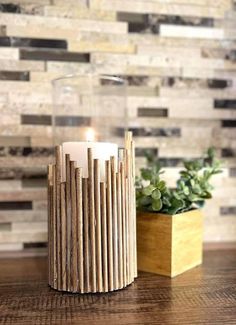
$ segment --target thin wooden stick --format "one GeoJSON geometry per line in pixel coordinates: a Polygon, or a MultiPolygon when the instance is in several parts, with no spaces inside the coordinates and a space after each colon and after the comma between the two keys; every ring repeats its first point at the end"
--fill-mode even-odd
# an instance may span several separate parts
{"type": "Polygon", "coordinates": [[[95,210],[96,230],[96,259],[97,279],[97,290],[102,293],[103,289],[102,268],[102,264],[101,243],[101,223],[100,202],[100,168],[99,161],[98,159],[94,159],[94,185],[95,205],[95,210]]]}
{"type": "Polygon", "coordinates": [[[132,168],[132,187],[131,185],[133,200],[132,199],[133,203],[132,209],[133,211],[133,247],[134,253],[133,251],[134,260],[133,258],[134,270],[134,277],[137,277],[137,245],[136,226],[136,203],[135,184],[135,143],[133,139],[131,142],[131,150],[132,168]]]}
{"type": "Polygon", "coordinates": [[[71,231],[72,236],[71,259],[71,267],[72,265],[71,274],[71,281],[73,293],[74,292],[78,291],[78,285],[77,281],[78,279],[77,258],[77,222],[76,201],[76,192],[75,171],[75,163],[74,161],[70,161],[71,181],[71,221],[72,233],[71,231]]]}
{"type": "Polygon", "coordinates": [[[106,161],[106,180],[107,184],[106,193],[106,199],[107,205],[106,203],[107,213],[107,222],[108,242],[108,280],[109,290],[114,290],[114,281],[113,276],[114,272],[113,267],[113,239],[112,218],[112,200],[111,181],[111,166],[110,161],[106,161]]]}
{"type": "Polygon", "coordinates": [[[92,149],[88,147],[88,171],[89,191],[89,210],[90,230],[90,236],[91,256],[91,280],[92,292],[96,292],[97,288],[96,281],[96,253],[95,232],[95,227],[94,198],[94,167],[92,153],[92,149]]]}
{"type": "Polygon", "coordinates": [[[122,210],[122,228],[123,248],[123,269],[124,285],[127,285],[128,281],[127,280],[127,241],[126,222],[126,193],[125,178],[124,161],[121,161],[120,163],[121,183],[121,190],[122,210]]]}
{"type": "Polygon", "coordinates": [[[122,223],[122,217],[121,190],[121,176],[120,169],[119,171],[116,175],[117,196],[117,221],[118,225],[117,229],[118,235],[118,268],[119,288],[121,288],[124,286],[123,271],[123,242],[122,223]]]}
{"type": "Polygon", "coordinates": [[[133,258],[134,260],[133,238],[134,234],[133,233],[133,211],[132,207],[133,203],[132,192],[132,170],[131,151],[131,147],[132,133],[130,132],[126,132],[125,137],[126,159],[126,169],[127,181],[126,188],[127,186],[127,191],[128,205],[127,203],[128,211],[128,237],[129,246],[128,259],[129,263],[128,264],[129,270],[128,274],[129,276],[129,280],[127,281],[131,282],[134,277],[134,267],[133,258]]]}
{"type": "Polygon", "coordinates": [[[114,270],[113,268],[114,276],[114,289],[118,289],[119,288],[118,267],[118,246],[117,225],[117,204],[116,183],[116,162],[115,157],[111,157],[111,183],[112,203],[112,214],[113,242],[113,260],[114,270]]]}
{"type": "Polygon", "coordinates": [[[60,201],[61,191],[60,187],[61,181],[61,171],[62,161],[61,163],[62,157],[62,150],[61,146],[56,146],[56,209],[57,229],[57,288],[61,290],[62,275],[61,260],[61,213],[60,209],[61,209],[60,201]]]}
{"type": "Polygon", "coordinates": [[[127,284],[130,283],[130,265],[130,257],[131,259],[130,252],[130,231],[129,208],[129,196],[127,193],[129,189],[129,183],[127,177],[125,180],[125,185],[126,193],[125,198],[126,202],[125,207],[126,205],[126,227],[125,225],[126,231],[126,239],[127,257],[126,261],[127,277],[127,284]]]}
{"type": "Polygon", "coordinates": [[[52,196],[53,194],[52,202],[53,208],[52,223],[53,241],[53,287],[57,289],[58,288],[57,281],[57,274],[58,276],[57,269],[57,220],[56,211],[57,213],[56,206],[56,170],[55,165],[53,165],[53,169],[52,171],[53,175],[53,179],[52,196]]]}
{"type": "Polygon", "coordinates": [[[84,287],[85,292],[89,292],[91,291],[90,270],[90,264],[89,243],[89,216],[88,195],[88,179],[83,177],[82,181],[83,199],[83,215],[84,235],[84,277],[85,289],[84,287]]]}
{"type": "Polygon", "coordinates": [[[106,185],[103,181],[100,185],[101,199],[101,218],[102,238],[102,261],[103,281],[103,288],[106,293],[108,290],[108,259],[107,240],[107,224],[106,205],[106,185]]]}
{"type": "Polygon", "coordinates": [[[66,165],[66,215],[67,225],[66,224],[67,231],[67,258],[66,256],[67,262],[67,291],[71,291],[71,242],[71,184],[70,165],[70,155],[66,153],[65,157],[66,165]]]}
{"type": "Polygon", "coordinates": [[[78,257],[78,271],[79,287],[79,291],[84,294],[84,269],[83,262],[84,258],[83,249],[83,219],[82,198],[82,169],[80,168],[76,168],[76,193],[77,201],[76,199],[77,205],[77,212],[78,240],[78,254],[77,259],[78,257]]]}
{"type": "Polygon", "coordinates": [[[128,135],[126,133],[126,143],[125,145],[126,147],[124,151],[125,162],[124,166],[125,174],[125,199],[126,219],[126,238],[127,258],[126,264],[127,268],[127,273],[126,275],[127,283],[130,283],[131,275],[131,266],[130,262],[131,256],[131,235],[130,230],[131,232],[130,225],[130,181],[129,177],[130,163],[129,157],[128,142],[127,137],[128,139],[128,135]]]}
{"type": "Polygon", "coordinates": [[[52,285],[52,257],[53,259],[52,252],[52,244],[53,242],[51,236],[52,235],[51,232],[52,226],[51,228],[52,220],[52,211],[53,213],[52,204],[52,198],[53,174],[52,175],[53,171],[52,165],[48,165],[47,171],[48,179],[47,185],[48,209],[48,274],[49,284],[52,285]]]}
{"type": "Polygon", "coordinates": [[[67,288],[67,271],[66,273],[67,267],[67,263],[66,256],[67,258],[66,248],[67,250],[66,244],[67,246],[66,237],[67,232],[66,221],[66,183],[61,183],[61,230],[61,258],[62,274],[62,278],[61,289],[65,291],[67,288]]]}

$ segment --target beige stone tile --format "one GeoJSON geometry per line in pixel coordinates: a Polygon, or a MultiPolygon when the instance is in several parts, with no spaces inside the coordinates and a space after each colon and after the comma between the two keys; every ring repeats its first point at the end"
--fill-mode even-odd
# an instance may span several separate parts
{"type": "Polygon", "coordinates": [[[15,243],[7,244],[3,243],[1,244],[0,245],[0,251],[3,252],[10,251],[8,252],[13,251],[19,251],[23,250],[23,244],[21,243],[15,243]]]}
{"type": "Polygon", "coordinates": [[[128,42],[122,43],[124,42],[117,43],[119,42],[96,42],[92,41],[92,42],[87,41],[83,42],[79,41],[78,42],[70,41],[69,39],[68,46],[69,51],[82,52],[98,52],[119,53],[126,53],[128,54],[135,53],[136,48],[134,45],[130,44],[128,42]]]}
{"type": "Polygon", "coordinates": [[[222,40],[224,37],[224,31],[223,29],[215,28],[209,27],[211,28],[203,27],[195,27],[183,26],[169,25],[161,24],[160,27],[160,35],[164,37],[178,37],[183,38],[183,37],[187,38],[196,39],[202,39],[200,38],[207,39],[218,39],[222,40]]]}
{"type": "Polygon", "coordinates": [[[47,233],[45,232],[40,232],[34,233],[22,231],[23,232],[16,232],[18,233],[10,232],[6,232],[0,233],[0,244],[7,243],[5,244],[16,243],[23,243],[42,242],[46,242],[47,240],[47,233]]]}
{"type": "Polygon", "coordinates": [[[22,189],[21,186],[21,181],[17,180],[0,180],[0,192],[5,191],[21,190],[22,189]]]}
{"type": "MultiPolygon", "coordinates": [[[[53,161],[52,160],[52,159],[48,157],[33,158],[29,157],[13,157],[15,158],[10,157],[6,158],[4,157],[0,157],[0,168],[22,168],[23,166],[27,166],[27,168],[32,168],[30,167],[39,168],[44,167],[46,172],[46,166],[53,161]]],[[[42,200],[42,196],[41,198],[37,198],[42,200]]],[[[45,199],[47,197],[43,197],[45,199]]]]}
{"type": "Polygon", "coordinates": [[[14,210],[8,210],[4,211],[0,211],[0,223],[11,222],[27,222],[31,223],[32,222],[36,222],[47,221],[47,213],[44,212],[46,211],[36,210],[27,210],[22,213],[22,209],[21,212],[19,209],[18,211],[14,210]]]}
{"type": "Polygon", "coordinates": [[[47,230],[47,222],[13,222],[12,225],[12,232],[14,233],[18,233],[25,232],[25,233],[29,232],[33,234],[34,233],[45,232],[46,234],[47,230]]]}
{"type": "Polygon", "coordinates": [[[75,30],[78,29],[82,31],[93,31],[97,32],[121,34],[127,33],[127,23],[123,22],[101,21],[97,20],[77,19],[61,18],[53,17],[49,17],[30,15],[18,14],[4,13],[0,13],[0,17],[1,25],[8,25],[10,21],[16,26],[26,26],[30,25],[32,29],[35,26],[39,26],[42,28],[58,28],[60,29],[62,25],[64,30],[65,29],[75,30]]]}
{"type": "Polygon", "coordinates": [[[224,16],[224,9],[220,7],[214,7],[196,6],[189,4],[183,3],[185,4],[171,3],[162,3],[164,2],[157,3],[152,1],[136,0],[129,0],[124,7],[124,2],[121,0],[91,0],[90,5],[92,9],[97,9],[99,8],[105,10],[111,10],[127,12],[143,13],[168,14],[185,16],[208,17],[220,18],[224,16]]]}
{"type": "Polygon", "coordinates": [[[96,10],[92,10],[90,9],[84,5],[79,3],[75,5],[75,3],[73,0],[71,4],[69,4],[64,2],[62,5],[58,6],[52,5],[54,6],[44,6],[42,12],[45,16],[54,16],[58,17],[75,18],[82,19],[101,20],[114,21],[116,20],[116,16],[115,12],[110,11],[96,10]]]}
{"type": "MultiPolygon", "coordinates": [[[[4,71],[26,71],[30,70],[31,71],[44,71],[45,69],[45,63],[40,61],[34,61],[26,60],[22,61],[12,60],[7,56],[6,55],[5,59],[1,59],[1,70],[4,71]]],[[[17,50],[18,52],[18,49],[14,49],[12,50],[17,50]]],[[[0,55],[1,57],[1,53],[0,55]]]]}
{"type": "Polygon", "coordinates": [[[0,56],[0,60],[19,60],[19,49],[15,48],[3,47],[1,47],[0,56]]]}
{"type": "Polygon", "coordinates": [[[39,200],[46,199],[46,189],[42,189],[38,190],[35,189],[29,190],[24,189],[23,191],[19,191],[15,190],[11,192],[5,191],[1,191],[0,194],[0,201],[24,201],[39,200]]]}

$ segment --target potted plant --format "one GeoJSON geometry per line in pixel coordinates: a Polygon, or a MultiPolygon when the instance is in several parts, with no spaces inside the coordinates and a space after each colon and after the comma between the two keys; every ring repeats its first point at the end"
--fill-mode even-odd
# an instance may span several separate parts
{"type": "Polygon", "coordinates": [[[147,153],[147,167],[140,170],[140,175],[136,180],[137,227],[137,242],[138,266],[139,270],[165,275],[173,277],[185,271],[202,263],[202,248],[203,218],[200,208],[202,208],[206,199],[210,199],[212,196],[211,192],[213,188],[210,182],[212,176],[221,172],[220,167],[220,162],[215,157],[215,153],[213,148],[209,148],[206,154],[203,158],[189,161],[184,161],[184,169],[180,171],[179,179],[177,181],[176,188],[168,188],[165,181],[161,179],[162,171],[161,167],[157,160],[151,155],[147,153]]]}

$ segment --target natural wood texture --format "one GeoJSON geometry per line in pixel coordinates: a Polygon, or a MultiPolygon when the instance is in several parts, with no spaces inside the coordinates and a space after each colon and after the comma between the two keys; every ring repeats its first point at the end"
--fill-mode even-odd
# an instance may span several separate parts
{"type": "Polygon", "coordinates": [[[95,228],[95,214],[94,207],[95,209],[94,194],[94,163],[93,159],[92,150],[90,147],[88,150],[88,189],[89,197],[88,195],[89,209],[89,227],[90,231],[89,233],[90,237],[89,240],[91,252],[91,269],[90,267],[91,275],[91,280],[92,292],[96,292],[96,249],[95,228]]]}
{"type": "Polygon", "coordinates": [[[70,274],[71,272],[71,253],[70,255],[72,245],[71,240],[71,187],[70,183],[71,183],[70,163],[70,157],[67,153],[65,156],[66,172],[66,209],[67,229],[67,276],[66,274],[67,280],[67,290],[70,290],[71,284],[70,274]]]}
{"type": "Polygon", "coordinates": [[[138,257],[138,268],[139,270],[152,272],[158,274],[165,275],[173,277],[202,263],[202,250],[203,220],[202,213],[198,210],[195,210],[179,214],[173,216],[155,213],[151,213],[139,212],[137,215],[137,231],[138,247],[137,251],[138,257]]]}
{"type": "Polygon", "coordinates": [[[87,292],[91,291],[91,287],[90,268],[91,263],[90,258],[89,237],[89,216],[88,195],[88,180],[87,178],[83,178],[82,182],[82,186],[83,194],[82,192],[83,206],[83,214],[84,234],[84,241],[83,239],[84,245],[84,273],[85,289],[87,292]]]}
{"type": "MultiPolygon", "coordinates": [[[[124,162],[121,161],[120,163],[121,183],[121,192],[122,200],[121,198],[122,206],[122,226],[123,250],[123,271],[124,283],[127,284],[127,266],[126,262],[127,258],[127,241],[126,222],[126,198],[125,183],[125,179],[124,162]]],[[[124,151],[121,153],[124,154],[124,151]]]]}
{"type": "Polygon", "coordinates": [[[102,258],[103,278],[103,287],[105,292],[109,291],[108,290],[108,249],[107,244],[108,246],[107,237],[108,233],[107,228],[107,219],[106,200],[106,184],[103,182],[100,183],[101,203],[101,224],[102,238],[102,258]]]}
{"type": "Polygon", "coordinates": [[[54,229],[52,228],[53,222],[52,218],[53,212],[52,198],[53,190],[53,167],[52,165],[48,165],[48,171],[47,169],[48,175],[48,185],[47,183],[48,189],[47,187],[48,193],[48,272],[49,284],[51,285],[53,284],[52,279],[53,281],[53,240],[52,242],[53,235],[51,239],[50,237],[49,234],[49,229],[54,229]]]}
{"type": "Polygon", "coordinates": [[[33,324],[37,325],[48,324],[80,324],[97,325],[112,324],[129,325],[133,324],[178,325],[194,325],[205,324],[210,325],[235,324],[236,314],[235,285],[236,263],[236,249],[221,250],[218,246],[218,250],[204,251],[203,264],[173,279],[149,273],[139,272],[139,276],[135,282],[124,290],[107,294],[83,295],[62,294],[51,289],[47,286],[47,263],[46,258],[1,259],[0,276],[0,297],[1,305],[0,322],[7,325],[14,324],[33,324]]]}
{"type": "Polygon", "coordinates": [[[121,175],[119,171],[116,175],[116,183],[117,203],[117,234],[118,254],[118,268],[119,266],[118,272],[119,288],[121,288],[124,280],[123,267],[123,241],[122,222],[123,218],[122,217],[122,203],[121,184],[121,175]]]}
{"type": "Polygon", "coordinates": [[[78,265],[78,269],[79,289],[82,294],[84,291],[84,259],[83,238],[83,208],[82,203],[83,205],[83,200],[82,193],[83,195],[82,188],[82,168],[76,168],[76,204],[77,220],[78,242],[77,240],[78,248],[77,253],[78,265]]]}
{"type": "Polygon", "coordinates": [[[131,132],[126,132],[124,150],[117,161],[113,155],[106,162],[93,159],[93,148],[87,148],[87,162],[88,178],[82,178],[82,167],[76,167],[76,162],[70,160],[69,154],[62,157],[60,145],[56,149],[56,164],[48,167],[48,192],[49,244],[48,248],[49,264],[48,282],[55,289],[72,292],[86,293],[91,292],[106,292],[121,289],[133,282],[137,274],[135,237],[136,227],[136,211],[134,207],[135,198],[134,179],[134,145],[131,132]],[[101,163],[105,166],[105,182],[100,181],[101,163]],[[65,169],[65,182],[62,182],[62,173],[65,169]]]}
{"type": "Polygon", "coordinates": [[[113,269],[114,275],[113,279],[114,283],[114,289],[118,289],[119,287],[119,277],[118,272],[119,274],[118,259],[118,235],[117,230],[118,232],[117,215],[117,198],[116,177],[116,169],[117,169],[115,157],[111,157],[111,181],[112,211],[112,227],[113,247],[113,269]]]}
{"type": "Polygon", "coordinates": [[[108,280],[109,290],[113,290],[114,286],[113,281],[114,283],[113,268],[113,251],[112,230],[112,205],[111,200],[112,202],[111,195],[111,170],[110,161],[106,161],[106,180],[107,184],[106,193],[106,205],[107,211],[106,209],[107,219],[107,233],[108,239],[107,243],[108,249],[108,280]]]}
{"type": "Polygon", "coordinates": [[[102,261],[101,240],[101,215],[100,208],[101,210],[100,193],[100,171],[99,160],[95,158],[94,163],[94,185],[95,205],[95,209],[96,229],[96,240],[95,238],[96,246],[96,260],[97,284],[97,291],[102,292],[103,290],[102,268],[102,261]]]}
{"type": "Polygon", "coordinates": [[[56,170],[55,165],[53,165],[52,176],[53,174],[53,178],[52,197],[52,214],[50,218],[52,219],[52,233],[49,235],[51,239],[53,247],[52,261],[53,267],[52,283],[53,287],[57,288],[57,244],[56,246],[57,240],[57,230],[56,205],[56,170]]]}
{"type": "Polygon", "coordinates": [[[78,291],[78,281],[77,283],[78,275],[78,268],[77,247],[78,240],[77,221],[77,216],[76,195],[76,189],[75,168],[75,163],[74,161],[70,161],[70,166],[71,188],[71,253],[71,271],[70,275],[71,281],[71,288],[70,290],[74,292],[78,291]]]}
{"type": "Polygon", "coordinates": [[[60,199],[61,209],[61,272],[62,272],[61,276],[62,280],[61,285],[62,290],[66,290],[67,286],[67,237],[67,229],[66,210],[66,185],[63,181],[63,183],[61,183],[61,195],[60,199]]]}
{"type": "Polygon", "coordinates": [[[62,161],[62,151],[61,146],[56,146],[55,151],[56,149],[55,157],[56,163],[55,167],[56,169],[55,174],[56,172],[55,178],[56,176],[56,232],[57,242],[56,246],[57,272],[57,287],[59,288],[63,287],[61,282],[62,278],[62,274],[61,253],[61,223],[62,225],[61,216],[61,202],[60,204],[61,198],[61,173],[62,167],[61,169],[62,164],[61,159],[62,161]]]}

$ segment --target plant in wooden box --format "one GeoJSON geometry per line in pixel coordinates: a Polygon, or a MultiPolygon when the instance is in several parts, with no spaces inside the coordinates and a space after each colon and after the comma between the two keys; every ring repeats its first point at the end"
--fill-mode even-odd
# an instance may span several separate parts
{"type": "Polygon", "coordinates": [[[202,263],[202,225],[203,219],[202,214],[199,208],[203,207],[205,200],[212,197],[211,192],[213,188],[210,182],[212,176],[221,172],[220,167],[220,162],[215,157],[214,149],[211,147],[203,158],[189,161],[184,161],[184,168],[180,173],[175,189],[168,188],[164,180],[161,179],[162,170],[160,164],[153,156],[147,153],[147,167],[141,169],[140,175],[136,180],[136,202],[138,211],[137,218],[138,262],[138,268],[141,270],[169,276],[173,277],[189,269],[202,263]]]}

